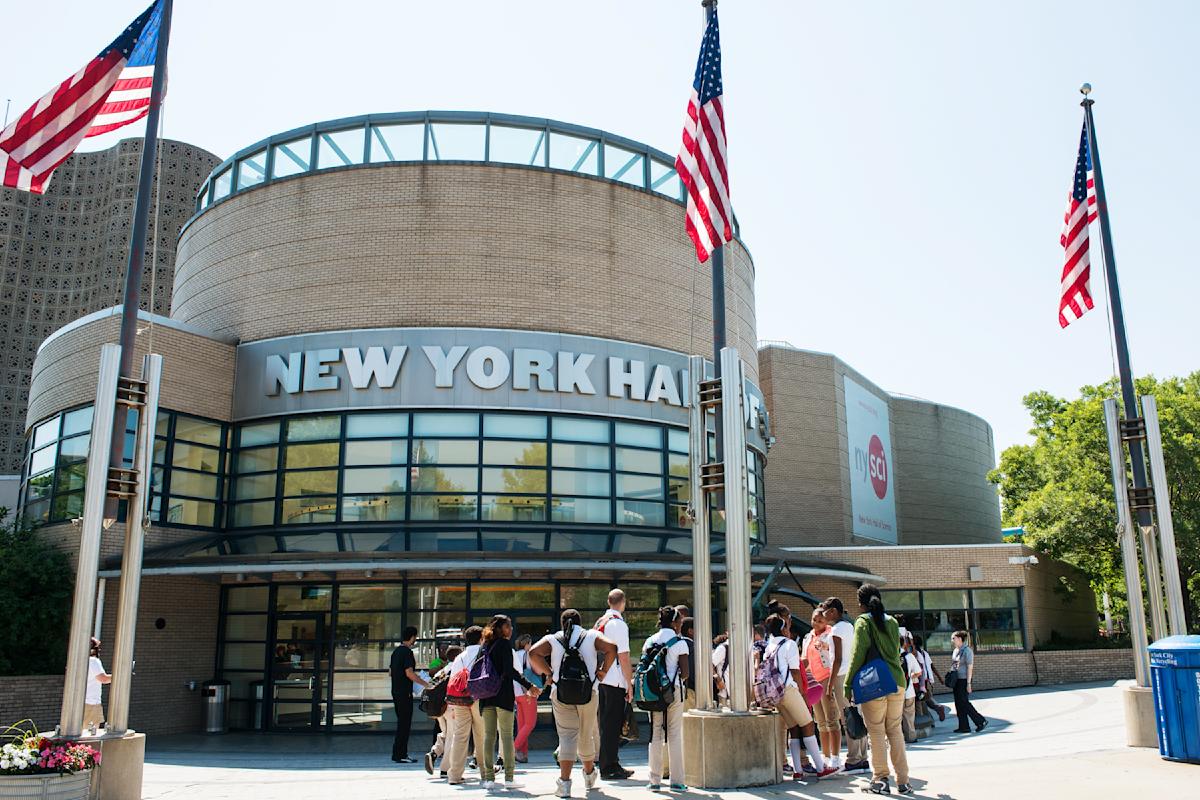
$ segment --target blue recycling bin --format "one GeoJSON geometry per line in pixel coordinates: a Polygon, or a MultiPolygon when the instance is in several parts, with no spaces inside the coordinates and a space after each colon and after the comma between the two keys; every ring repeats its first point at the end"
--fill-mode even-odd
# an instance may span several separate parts
{"type": "Polygon", "coordinates": [[[1161,757],[1169,760],[1200,763],[1200,636],[1173,636],[1162,639],[1149,646],[1150,664],[1161,757]]]}

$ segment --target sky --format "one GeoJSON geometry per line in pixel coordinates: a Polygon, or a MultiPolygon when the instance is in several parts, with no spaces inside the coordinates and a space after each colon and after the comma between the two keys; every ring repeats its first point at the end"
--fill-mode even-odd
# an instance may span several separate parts
{"type": "MultiPolygon", "coordinates": [[[[886,390],[968,409],[993,425],[997,449],[1030,440],[1022,396],[1040,388],[1065,397],[1114,374],[1102,270],[1092,266],[1097,309],[1063,331],[1057,323],[1061,223],[1083,120],[1078,85],[1090,81],[1134,371],[1164,377],[1200,369],[1193,197],[1198,169],[1186,149],[1200,122],[1190,84],[1200,71],[1200,3],[1027,0],[821,3],[804,0],[724,0],[720,5],[731,199],[756,266],[758,337],[835,354],[886,390]]],[[[372,112],[432,109],[481,110],[546,117],[606,130],[675,153],[704,22],[699,0],[458,2],[176,0],[163,134],[226,156],[266,136],[309,123],[372,112]]],[[[0,103],[10,97],[15,115],[101,50],[145,6],[146,0],[46,0],[5,9],[4,28],[38,35],[6,36],[0,55],[0,103]]],[[[131,126],[85,145],[98,150],[141,131],[131,126]]]]}

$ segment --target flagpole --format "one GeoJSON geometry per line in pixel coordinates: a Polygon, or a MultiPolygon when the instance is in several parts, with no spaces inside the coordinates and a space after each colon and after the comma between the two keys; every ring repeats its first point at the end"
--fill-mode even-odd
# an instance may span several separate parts
{"type": "MultiPolygon", "coordinates": [[[[143,144],[122,304],[122,313],[119,342],[120,354],[118,373],[120,379],[132,379],[135,344],[143,274],[149,212],[157,153],[160,112],[166,81],[167,59],[173,4],[173,0],[163,0],[163,9],[159,29],[150,101],[143,144]]],[[[110,448],[109,469],[120,470],[123,466],[125,433],[129,408],[120,404],[114,416],[112,440],[110,448]]],[[[110,493],[105,506],[105,521],[109,524],[117,518],[118,498],[110,493]]]]}

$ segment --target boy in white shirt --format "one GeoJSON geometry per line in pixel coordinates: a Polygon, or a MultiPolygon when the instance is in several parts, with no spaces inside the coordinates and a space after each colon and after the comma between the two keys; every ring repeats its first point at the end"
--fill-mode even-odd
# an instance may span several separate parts
{"type": "Polygon", "coordinates": [[[902,657],[907,668],[908,680],[905,689],[904,711],[902,718],[902,729],[906,743],[913,743],[917,741],[917,734],[915,726],[915,712],[917,688],[922,680],[923,670],[920,662],[914,653],[912,634],[905,630],[901,637],[901,647],[902,657]]]}
{"type": "MultiPolygon", "coordinates": [[[[854,637],[854,626],[845,619],[845,612],[842,600],[831,596],[820,605],[831,628],[831,642],[834,651],[833,660],[833,678],[830,685],[843,718],[850,703],[843,690],[848,674],[854,637]]],[[[865,773],[871,771],[867,756],[867,737],[855,739],[848,736],[846,742],[847,750],[844,770],[848,773],[865,773]]],[[[840,730],[833,735],[833,748],[835,755],[840,749],[840,730]]]]}
{"type": "Polygon", "coordinates": [[[681,620],[674,606],[665,606],[659,609],[659,631],[645,640],[643,654],[658,644],[665,647],[664,665],[667,675],[675,686],[675,696],[666,711],[651,711],[650,718],[652,737],[649,746],[649,787],[653,792],[661,789],[663,777],[663,760],[664,740],[669,752],[672,776],[670,785],[673,791],[686,791],[686,786],[683,782],[684,768],[682,733],[682,721],[684,709],[685,683],[690,673],[687,645],[678,631],[681,620]]]}

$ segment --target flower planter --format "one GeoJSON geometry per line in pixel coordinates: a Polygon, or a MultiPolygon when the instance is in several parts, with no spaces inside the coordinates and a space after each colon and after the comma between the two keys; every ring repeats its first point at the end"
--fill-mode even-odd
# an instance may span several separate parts
{"type": "Polygon", "coordinates": [[[0,775],[0,800],[20,799],[27,800],[88,800],[92,770],[84,770],[73,774],[18,775],[0,775]]]}

